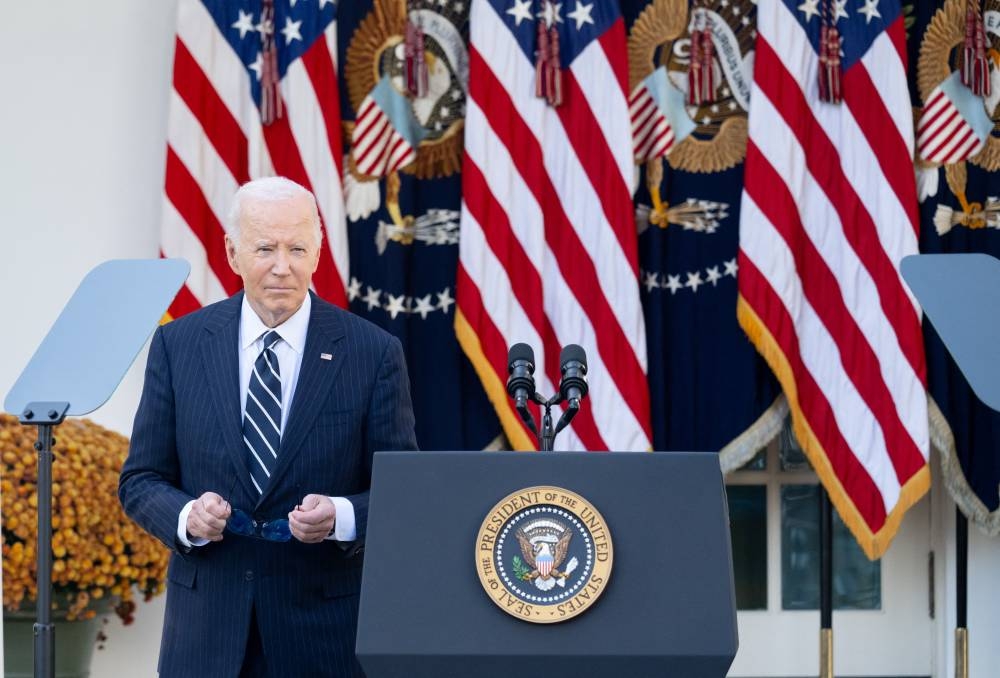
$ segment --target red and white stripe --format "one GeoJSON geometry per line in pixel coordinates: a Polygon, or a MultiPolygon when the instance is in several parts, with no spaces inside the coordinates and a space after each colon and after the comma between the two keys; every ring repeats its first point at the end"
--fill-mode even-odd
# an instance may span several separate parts
{"type": "Polygon", "coordinates": [[[961,114],[959,110],[939,85],[931,94],[923,110],[917,129],[917,143],[920,156],[926,161],[947,164],[955,163],[969,158],[979,152],[985,143],[985,138],[980,138],[961,114]]]}
{"type": "Polygon", "coordinates": [[[879,557],[888,546],[903,512],[926,490],[928,447],[925,367],[918,306],[898,273],[900,258],[917,252],[918,218],[912,159],[913,133],[905,73],[905,52],[901,17],[879,35],[865,56],[843,74],[844,104],[832,105],[818,101],[817,56],[800,24],[780,0],[761,0],[758,6],[758,37],[740,228],[739,279],[741,323],[776,370],[792,406],[804,447],[846,523],[870,557],[879,557]]]}
{"type": "Polygon", "coordinates": [[[459,338],[484,382],[509,437],[520,450],[534,446],[526,430],[515,414],[501,387],[507,376],[507,347],[522,340],[535,348],[537,390],[550,395],[559,386],[559,348],[572,342],[582,345],[588,354],[590,394],[573,423],[558,439],[559,447],[572,450],[646,450],[651,441],[644,323],[638,287],[636,235],[630,190],[633,168],[628,100],[625,31],[621,20],[583,50],[563,74],[564,102],[557,108],[534,96],[534,67],[488,1],[474,0],[470,20],[470,70],[463,171],[463,203],[457,291],[459,338]],[[464,336],[460,325],[465,319],[475,336],[464,336]]]}
{"type": "Polygon", "coordinates": [[[675,134],[666,116],[650,94],[647,85],[642,81],[633,91],[629,100],[629,106],[632,125],[634,160],[636,164],[641,164],[653,159],[667,155],[675,142],[675,134]]]}
{"type": "Polygon", "coordinates": [[[301,58],[293,62],[280,84],[284,116],[268,126],[262,126],[259,113],[250,95],[250,75],[200,0],[180,0],[169,115],[164,207],[161,234],[161,256],[187,258],[193,267],[190,277],[169,311],[173,318],[237,292],[243,284],[227,265],[224,248],[225,216],[232,197],[239,185],[252,179],[276,174],[285,176],[314,192],[325,232],[319,267],[312,281],[317,292],[325,299],[345,307],[348,251],[341,176],[343,159],[336,60],[336,26],[333,22],[301,58]]]}
{"type": "Polygon", "coordinates": [[[390,119],[369,94],[362,103],[352,138],[352,151],[358,171],[363,174],[371,176],[386,176],[397,170],[414,162],[417,156],[416,150],[393,126],[390,119]]]}

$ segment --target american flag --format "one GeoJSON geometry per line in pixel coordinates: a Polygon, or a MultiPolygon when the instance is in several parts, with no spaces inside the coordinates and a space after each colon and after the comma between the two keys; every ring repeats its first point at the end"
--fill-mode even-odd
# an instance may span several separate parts
{"type": "Polygon", "coordinates": [[[903,18],[898,0],[830,1],[843,42],[842,105],[820,102],[817,71],[822,4],[814,0],[759,0],[758,34],[740,227],[739,321],[781,381],[793,412],[795,432],[842,518],[870,559],[883,555],[906,512],[929,488],[927,403],[919,307],[898,273],[901,258],[918,250],[917,200],[914,177],[912,116],[905,72],[906,53],[903,18]]]}
{"type": "Polygon", "coordinates": [[[650,437],[645,335],[637,278],[637,241],[630,191],[633,172],[625,31],[616,1],[577,2],[571,12],[568,3],[546,3],[529,0],[474,0],[471,8],[469,90],[466,124],[456,328],[461,344],[475,366],[515,448],[531,449],[534,445],[505,394],[507,347],[522,340],[535,348],[537,389],[548,396],[558,388],[560,345],[581,344],[588,354],[590,395],[571,427],[560,435],[558,447],[573,450],[642,450],[650,448],[650,437]],[[540,19],[558,28],[563,102],[556,107],[535,96],[535,51],[540,19]]]}
{"type": "Polygon", "coordinates": [[[169,115],[164,207],[161,234],[161,255],[186,258],[192,265],[191,275],[172,305],[169,313],[173,318],[236,293],[243,285],[227,264],[223,242],[229,203],[238,186],[254,178],[281,174],[314,191],[326,234],[313,284],[319,296],[342,306],[346,305],[345,282],[348,270],[347,243],[341,182],[342,152],[336,60],[336,7],[333,0],[273,0],[273,21],[262,21],[265,0],[234,2],[223,0],[180,0],[169,115]],[[264,37],[271,37],[277,53],[278,92],[283,112],[269,124],[263,125],[259,107],[268,70],[262,47],[264,37]]]}

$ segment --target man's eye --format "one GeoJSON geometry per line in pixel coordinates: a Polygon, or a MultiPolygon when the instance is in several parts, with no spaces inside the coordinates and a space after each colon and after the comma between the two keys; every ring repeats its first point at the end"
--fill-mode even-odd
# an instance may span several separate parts
{"type": "Polygon", "coordinates": [[[257,249],[258,252],[268,252],[272,251],[272,247],[264,247],[262,246],[257,249]]]}

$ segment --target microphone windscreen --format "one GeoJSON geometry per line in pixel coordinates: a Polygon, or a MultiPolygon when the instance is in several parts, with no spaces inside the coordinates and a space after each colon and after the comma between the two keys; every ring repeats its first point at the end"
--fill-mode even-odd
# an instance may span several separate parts
{"type": "Polygon", "coordinates": [[[534,358],[533,349],[527,343],[517,343],[510,347],[508,355],[508,365],[512,366],[516,360],[525,360],[534,365],[534,358]]]}
{"type": "Polygon", "coordinates": [[[586,367],[587,361],[585,350],[580,346],[575,344],[569,344],[562,349],[560,356],[560,365],[564,366],[570,361],[577,361],[586,367]]]}

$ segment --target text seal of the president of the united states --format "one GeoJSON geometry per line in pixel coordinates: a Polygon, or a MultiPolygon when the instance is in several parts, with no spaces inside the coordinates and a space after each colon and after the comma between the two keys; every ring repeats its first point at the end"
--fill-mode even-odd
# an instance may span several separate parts
{"type": "Polygon", "coordinates": [[[512,616],[532,623],[552,623],[568,620],[588,610],[606,589],[612,568],[613,550],[611,535],[603,517],[591,503],[573,491],[551,486],[537,486],[518,490],[499,501],[488,513],[479,530],[476,546],[476,567],[483,587],[495,604],[512,616]]]}

